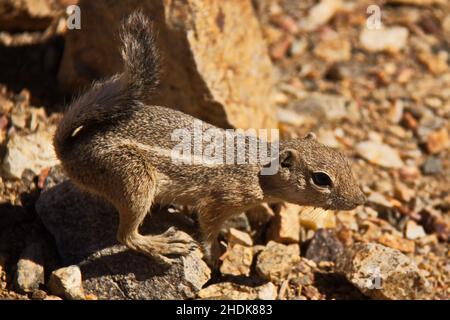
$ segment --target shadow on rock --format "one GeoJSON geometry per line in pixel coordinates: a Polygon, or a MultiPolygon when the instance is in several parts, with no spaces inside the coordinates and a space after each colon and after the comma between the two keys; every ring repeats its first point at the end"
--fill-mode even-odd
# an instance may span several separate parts
{"type": "MultiPolygon", "coordinates": [[[[87,292],[95,294],[101,299],[179,299],[192,298],[210,278],[210,270],[202,259],[202,255],[198,249],[185,257],[181,257],[169,268],[160,265],[147,256],[131,251],[117,242],[116,235],[118,224],[118,214],[114,208],[102,200],[79,190],[67,180],[42,192],[41,196],[36,205],[36,210],[43,223],[53,236],[61,258],[64,265],[75,264],[79,265],[82,271],[84,280],[83,284],[87,292]]],[[[155,210],[152,215],[148,217],[141,228],[141,234],[160,234],[172,226],[193,235],[195,223],[180,214],[168,212],[167,210],[155,210]]]]}

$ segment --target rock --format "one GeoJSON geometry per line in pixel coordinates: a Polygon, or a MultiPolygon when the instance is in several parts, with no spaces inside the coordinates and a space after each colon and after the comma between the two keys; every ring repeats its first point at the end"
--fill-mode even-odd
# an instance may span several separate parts
{"type": "MultiPolygon", "coordinates": [[[[118,220],[118,214],[110,205],[99,199],[80,191],[69,182],[65,181],[47,190],[43,191],[36,204],[36,210],[46,228],[55,238],[57,248],[64,265],[78,265],[83,275],[83,286],[86,294],[93,294],[100,299],[180,299],[193,298],[210,277],[210,270],[202,259],[201,254],[197,249],[184,258],[180,258],[168,269],[158,264],[148,257],[132,251],[117,243],[116,236],[118,220]]],[[[142,234],[159,234],[173,226],[194,235],[194,223],[178,214],[173,214],[165,212],[154,212],[151,219],[147,219],[141,228],[142,234]]],[[[51,176],[45,180],[54,181],[51,176]]]]}
{"type": "Polygon", "coordinates": [[[369,196],[368,195],[367,200],[366,202],[370,204],[374,204],[375,206],[387,208],[392,208],[393,206],[391,202],[382,194],[378,192],[371,192],[369,196]]]}
{"type": "Polygon", "coordinates": [[[2,31],[8,31],[12,32],[23,31],[44,31],[49,26],[53,19],[61,13],[62,6],[58,5],[63,1],[47,0],[3,0],[0,4],[0,24],[2,27],[2,31]]]}
{"type": "Polygon", "coordinates": [[[448,54],[447,52],[442,50],[437,54],[433,54],[430,52],[423,51],[418,54],[419,61],[425,65],[434,75],[439,75],[448,71],[449,70],[449,66],[447,62],[448,58],[448,54]]]}
{"type": "Polygon", "coordinates": [[[413,166],[404,166],[398,170],[399,176],[402,181],[406,183],[412,183],[414,182],[421,177],[421,174],[417,167],[413,166]]]}
{"type": "Polygon", "coordinates": [[[375,29],[371,30],[366,28],[363,28],[360,34],[359,40],[363,48],[370,52],[387,51],[400,51],[406,46],[409,33],[407,28],[403,27],[395,26],[390,28],[375,29]]]}
{"type": "Polygon", "coordinates": [[[351,51],[352,47],[349,40],[338,36],[331,39],[326,39],[325,41],[321,41],[314,50],[315,55],[327,62],[332,63],[350,60],[351,56],[351,51]]]}
{"type": "Polygon", "coordinates": [[[230,228],[229,230],[228,237],[228,245],[231,247],[237,244],[250,247],[253,245],[253,241],[249,234],[245,232],[243,232],[234,228],[230,228]]]}
{"type": "Polygon", "coordinates": [[[275,60],[279,60],[285,57],[291,47],[293,43],[294,37],[290,35],[286,35],[286,36],[276,43],[270,48],[270,56],[275,60]]]}
{"type": "Polygon", "coordinates": [[[344,248],[342,244],[336,236],[333,230],[319,229],[315,233],[308,246],[306,253],[306,258],[313,261],[317,263],[324,261],[329,261],[336,262],[338,256],[342,254],[344,248]]]}
{"type": "Polygon", "coordinates": [[[22,293],[32,293],[34,290],[39,289],[40,285],[44,284],[44,272],[43,259],[42,244],[39,242],[30,242],[26,247],[19,260],[17,264],[17,269],[14,281],[15,288],[22,293]]]}
{"type": "Polygon", "coordinates": [[[341,144],[336,138],[335,132],[322,128],[320,128],[317,133],[317,140],[321,143],[332,148],[337,148],[337,149],[341,147],[341,144]]]}
{"type": "Polygon", "coordinates": [[[396,249],[402,252],[407,253],[413,253],[415,250],[415,245],[414,241],[402,238],[401,236],[392,234],[382,234],[378,239],[379,243],[391,248],[396,249]]]}
{"type": "Polygon", "coordinates": [[[118,28],[121,20],[138,8],[154,22],[158,31],[158,46],[164,61],[161,87],[150,102],[156,104],[175,108],[215,125],[225,128],[277,128],[275,109],[271,106],[272,68],[266,44],[264,40],[250,0],[236,1],[205,0],[179,1],[126,0],[114,2],[103,0],[94,1],[80,0],[79,4],[82,14],[82,29],[67,32],[65,48],[59,76],[60,83],[64,89],[73,90],[90,85],[92,80],[112,75],[122,70],[122,62],[120,58],[118,28]]]}
{"type": "Polygon", "coordinates": [[[317,288],[313,286],[306,286],[302,288],[302,294],[307,298],[311,300],[319,300],[321,295],[317,288]]]}
{"type": "Polygon", "coordinates": [[[258,299],[263,300],[275,300],[277,295],[277,287],[273,283],[269,282],[260,286],[256,287],[252,287],[244,285],[234,283],[230,282],[220,282],[222,283],[217,283],[204,288],[198,293],[198,297],[202,299],[209,299],[232,300],[254,300],[258,299]]]}
{"type": "Polygon", "coordinates": [[[404,165],[397,151],[391,147],[385,144],[371,141],[366,141],[356,144],[355,148],[358,154],[365,159],[374,164],[387,168],[399,168],[404,165]]]}
{"type": "Polygon", "coordinates": [[[37,175],[43,169],[57,164],[58,162],[53,149],[52,138],[52,132],[42,131],[38,131],[38,132],[23,136],[15,134],[10,138],[7,144],[7,151],[2,165],[5,172],[9,178],[20,179],[25,169],[30,169],[37,175]]]}
{"type": "Polygon", "coordinates": [[[290,125],[300,127],[307,124],[314,123],[315,121],[316,120],[312,117],[307,115],[302,115],[292,110],[285,109],[279,108],[277,111],[277,115],[279,122],[290,125]]]}
{"type": "Polygon", "coordinates": [[[443,161],[439,158],[434,156],[430,156],[429,158],[428,156],[422,166],[422,170],[425,175],[432,175],[441,173],[443,169],[442,162],[443,161]]]}
{"type": "Polygon", "coordinates": [[[426,235],[424,228],[412,220],[410,220],[406,223],[405,228],[405,235],[407,239],[414,240],[420,238],[427,236],[426,235]]]}
{"type": "Polygon", "coordinates": [[[307,17],[299,22],[300,29],[307,31],[312,31],[316,29],[320,26],[328,22],[335,14],[342,5],[342,2],[339,0],[322,0],[322,1],[310,9],[307,17]]]}
{"type": "Polygon", "coordinates": [[[299,28],[296,21],[291,17],[287,15],[276,15],[272,17],[271,16],[271,21],[275,24],[279,26],[279,27],[292,34],[294,34],[298,33],[299,29],[299,28]]]}
{"type": "Polygon", "coordinates": [[[323,121],[325,119],[328,121],[338,121],[344,119],[357,120],[359,117],[359,111],[354,101],[348,99],[342,96],[331,94],[314,93],[301,100],[294,101],[292,105],[293,110],[303,117],[312,117],[319,121],[323,121]]]}
{"type": "Polygon", "coordinates": [[[399,122],[403,119],[404,113],[404,105],[402,101],[403,100],[397,99],[391,106],[387,115],[387,117],[391,123],[396,124],[401,123],[399,122]]]}
{"type": "Polygon", "coordinates": [[[415,196],[416,192],[412,189],[408,187],[404,184],[400,182],[397,182],[394,186],[395,189],[394,190],[396,197],[401,200],[407,202],[411,201],[415,196]]]}
{"type": "Polygon", "coordinates": [[[269,282],[256,288],[257,290],[257,298],[260,300],[276,300],[278,292],[277,293],[277,288],[273,283],[269,282]]]}
{"type": "Polygon", "coordinates": [[[63,299],[57,296],[50,295],[45,298],[43,299],[46,300],[50,300],[59,301],[63,300],[63,299]]]}
{"type": "Polygon", "coordinates": [[[427,282],[421,275],[419,270],[413,261],[399,251],[378,244],[368,243],[358,243],[345,250],[344,254],[339,257],[336,270],[345,275],[348,280],[366,295],[374,299],[390,299],[394,300],[399,299],[404,300],[423,298],[426,293],[427,282]]]}
{"type": "Polygon", "coordinates": [[[303,207],[301,210],[299,217],[300,217],[300,223],[304,228],[309,229],[316,230],[324,228],[336,228],[336,221],[334,213],[330,211],[321,208],[309,207],[303,207]]]}
{"type": "Polygon", "coordinates": [[[253,258],[253,248],[245,246],[239,244],[235,244],[235,245],[228,249],[223,260],[220,270],[223,275],[227,274],[237,276],[249,276],[250,272],[250,268],[252,264],[253,258]]]}
{"type": "Polygon", "coordinates": [[[427,151],[432,154],[436,154],[450,147],[450,140],[447,129],[444,126],[443,128],[428,135],[426,139],[426,143],[427,151]]]}
{"type": "Polygon", "coordinates": [[[46,292],[38,289],[38,290],[33,291],[31,298],[34,300],[45,300],[47,297],[48,296],[46,292]]]}
{"type": "Polygon", "coordinates": [[[202,299],[210,299],[233,300],[253,300],[257,299],[258,295],[257,291],[255,288],[243,285],[241,285],[229,282],[224,282],[211,285],[199,291],[198,297],[202,299]]]}
{"type": "Polygon", "coordinates": [[[280,243],[298,243],[300,239],[300,229],[299,216],[300,206],[287,203],[279,207],[281,208],[275,212],[275,216],[272,220],[270,225],[268,229],[266,238],[280,243]]]}
{"type": "Polygon", "coordinates": [[[387,3],[400,4],[410,5],[425,6],[430,6],[434,4],[445,4],[446,0],[388,0],[387,3]]]}
{"type": "Polygon", "coordinates": [[[0,253],[0,290],[4,290],[5,289],[7,285],[6,278],[6,263],[7,259],[5,254],[0,253]]]}
{"type": "Polygon", "coordinates": [[[300,250],[298,244],[285,245],[270,241],[262,252],[257,256],[256,270],[259,275],[265,279],[275,283],[276,284],[281,283],[289,274],[294,264],[300,261],[300,250]]]}
{"type": "Polygon", "coordinates": [[[48,283],[48,287],[52,294],[62,297],[69,300],[85,300],[85,296],[82,284],[82,277],[80,268],[77,266],[68,266],[70,267],[61,268],[52,272],[48,283]]]}

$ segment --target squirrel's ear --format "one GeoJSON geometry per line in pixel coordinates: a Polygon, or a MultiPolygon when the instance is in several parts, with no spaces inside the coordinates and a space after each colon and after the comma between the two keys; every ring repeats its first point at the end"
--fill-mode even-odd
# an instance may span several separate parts
{"type": "Polygon", "coordinates": [[[312,132],[310,132],[303,138],[306,139],[310,139],[317,140],[317,136],[312,132]]]}
{"type": "Polygon", "coordinates": [[[280,154],[280,165],[285,168],[290,167],[298,160],[299,155],[297,151],[293,149],[285,149],[287,150],[283,150],[280,154]]]}

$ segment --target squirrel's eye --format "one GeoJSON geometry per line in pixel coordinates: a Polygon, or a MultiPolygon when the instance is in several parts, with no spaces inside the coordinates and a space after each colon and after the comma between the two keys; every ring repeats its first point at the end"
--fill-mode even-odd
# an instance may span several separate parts
{"type": "Polygon", "coordinates": [[[323,172],[314,172],[312,176],[312,181],[313,179],[314,184],[320,187],[331,187],[332,185],[332,181],[328,174],[327,174],[323,172]]]}

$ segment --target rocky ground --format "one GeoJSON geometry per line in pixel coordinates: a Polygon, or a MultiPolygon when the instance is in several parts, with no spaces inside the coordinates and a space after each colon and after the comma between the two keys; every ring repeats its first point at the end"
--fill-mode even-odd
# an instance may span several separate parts
{"type": "MultiPolygon", "coordinates": [[[[0,189],[0,299],[225,299],[448,299],[450,295],[450,187],[450,2],[442,0],[337,1],[254,0],[253,4],[275,70],[276,80],[273,101],[282,135],[295,138],[313,130],[323,143],[341,149],[352,159],[354,171],[368,199],[367,204],[349,212],[324,212],[318,209],[284,205],[259,207],[228,222],[220,234],[224,250],[219,271],[212,274],[197,250],[167,270],[140,255],[127,251],[114,240],[117,215],[109,205],[77,190],[65,179],[52,150],[51,137],[60,117],[60,106],[71,97],[57,90],[59,66],[62,58],[66,31],[59,14],[64,6],[77,1],[43,1],[26,1],[14,16],[0,4],[0,152],[1,164],[0,189]],[[367,28],[367,7],[375,3],[380,6],[383,28],[375,32],[367,28]],[[47,3],[44,7],[34,6],[38,3],[47,3]]],[[[177,207],[156,207],[153,216],[143,226],[145,232],[160,232],[174,224],[197,239],[195,215],[177,207]]],[[[19,1],[5,1],[16,6],[19,1]]]]}

